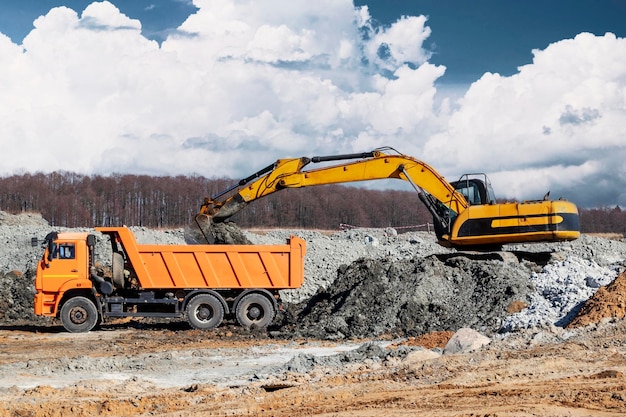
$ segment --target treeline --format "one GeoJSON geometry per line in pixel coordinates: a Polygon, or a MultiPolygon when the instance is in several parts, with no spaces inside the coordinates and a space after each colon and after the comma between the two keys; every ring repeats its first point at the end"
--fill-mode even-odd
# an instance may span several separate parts
{"type": "MultiPolygon", "coordinates": [[[[230,187],[235,181],[227,178],[213,179],[197,176],[93,175],[89,176],[68,172],[54,172],[49,174],[40,173],[16,175],[0,178],[0,210],[11,213],[28,212],[39,212],[52,226],[75,227],[114,226],[119,225],[153,227],[158,228],[177,228],[188,224],[199,209],[205,197],[210,197],[230,187]]],[[[337,185],[327,185],[281,191],[258,200],[231,218],[241,227],[284,228],[337,229],[341,223],[361,227],[407,227],[433,222],[414,192],[402,191],[380,191],[337,185]]]]}
{"type": "Polygon", "coordinates": [[[626,237],[626,211],[624,211],[618,206],[612,208],[608,207],[593,209],[579,209],[581,227],[581,231],[585,233],[619,233],[626,237]]]}
{"type": "MultiPolygon", "coordinates": [[[[16,175],[0,178],[0,210],[11,213],[38,212],[53,226],[76,227],[113,226],[122,225],[161,228],[177,228],[187,225],[199,209],[204,198],[215,195],[231,186],[235,181],[227,178],[211,179],[200,176],[84,175],[68,172],[55,172],[48,174],[41,173],[16,175]]],[[[328,185],[281,191],[256,201],[231,218],[241,227],[278,228],[337,229],[342,224],[360,227],[381,227],[412,228],[432,223],[432,219],[415,192],[391,190],[380,191],[341,185],[328,185]]],[[[580,209],[581,231],[587,233],[626,233],[626,213],[619,207],[594,209],[580,209]]]]}

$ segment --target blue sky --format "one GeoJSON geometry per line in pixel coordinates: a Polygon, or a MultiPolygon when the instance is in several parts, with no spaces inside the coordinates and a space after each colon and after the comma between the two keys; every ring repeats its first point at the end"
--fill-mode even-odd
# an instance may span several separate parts
{"type": "Polygon", "coordinates": [[[129,1],[25,0],[0,3],[0,106],[0,139],[4,153],[3,176],[17,172],[65,170],[96,174],[125,173],[244,177],[280,158],[361,152],[388,145],[429,163],[452,181],[466,172],[488,172],[499,198],[538,199],[547,191],[586,207],[626,205],[626,7],[626,0],[497,1],[493,0],[408,1],[294,0],[135,0],[129,1]]]}
{"type": "MultiPolygon", "coordinates": [[[[547,1],[467,0],[356,0],[355,6],[367,5],[374,20],[383,25],[390,25],[403,15],[427,15],[432,34],[424,46],[434,53],[430,62],[447,66],[446,74],[438,81],[445,84],[468,84],[478,79],[484,72],[495,72],[505,75],[512,75],[517,71],[517,67],[532,62],[532,49],[543,49],[553,42],[572,37],[581,32],[589,32],[599,36],[609,31],[621,37],[626,36],[626,0],[551,0],[547,1]]],[[[125,14],[142,22],[142,35],[161,42],[191,14],[198,10],[190,0],[110,0],[125,14]]],[[[66,6],[79,11],[92,1],[80,0],[14,0],[2,2],[0,6],[0,30],[18,44],[33,28],[32,22],[39,16],[47,13],[53,7],[66,6]]]]}
{"type": "Polygon", "coordinates": [[[520,1],[498,0],[380,0],[376,1],[355,1],[356,5],[368,5],[374,18],[385,24],[395,21],[401,15],[425,14],[428,18],[428,24],[433,32],[425,46],[433,51],[432,63],[445,65],[448,71],[441,81],[456,83],[470,83],[478,79],[484,72],[495,72],[508,76],[517,72],[517,67],[532,62],[532,49],[544,49],[551,43],[585,32],[602,35],[610,31],[621,37],[626,36],[626,0],[550,0],[546,1],[532,0],[520,1]]]}
{"type": "MultiPolygon", "coordinates": [[[[165,39],[168,33],[177,28],[189,15],[197,10],[190,0],[116,0],[111,1],[124,13],[133,18],[141,20],[142,26],[142,33],[149,38],[161,41],[165,39]]],[[[7,0],[0,5],[0,32],[7,34],[15,43],[21,43],[22,39],[33,29],[33,22],[39,15],[44,15],[53,7],[65,6],[81,12],[92,1],[78,0],[7,0]]]]}

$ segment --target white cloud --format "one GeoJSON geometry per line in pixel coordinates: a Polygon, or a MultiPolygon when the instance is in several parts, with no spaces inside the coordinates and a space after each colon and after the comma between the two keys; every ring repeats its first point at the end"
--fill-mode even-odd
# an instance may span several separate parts
{"type": "Polygon", "coordinates": [[[574,38],[557,42],[542,50],[535,50],[533,63],[520,68],[518,73],[510,77],[503,77],[496,74],[486,74],[472,85],[466,94],[458,103],[460,107],[452,115],[446,128],[429,140],[423,156],[429,160],[441,159],[440,169],[457,174],[477,168],[489,172],[501,197],[524,199],[541,197],[545,191],[551,187],[584,205],[626,203],[623,197],[616,200],[616,193],[599,198],[593,190],[599,177],[614,177],[615,190],[626,185],[616,174],[625,172],[624,158],[626,154],[626,125],[621,122],[626,116],[626,39],[616,38],[612,33],[601,36],[583,33],[574,38]],[[587,167],[591,165],[598,168],[590,171],[587,167]]]}
{"type": "Polygon", "coordinates": [[[431,32],[430,28],[425,26],[426,20],[424,16],[413,16],[401,18],[387,30],[377,30],[373,37],[372,41],[368,42],[366,46],[367,56],[370,61],[381,67],[392,71],[399,66],[407,62],[418,64],[424,63],[431,56],[422,47],[422,43],[430,36],[431,32]]]}
{"type": "Polygon", "coordinates": [[[459,101],[441,100],[434,85],[446,68],[428,63],[429,53],[422,45],[431,33],[423,16],[401,18],[388,28],[374,27],[367,7],[356,9],[350,0],[327,0],[311,2],[275,1],[194,0],[197,10],[161,46],[141,35],[141,23],[126,16],[109,2],[94,2],[83,11],[58,7],[36,20],[32,31],[19,46],[0,34],[0,84],[4,99],[0,104],[0,137],[3,143],[3,172],[67,170],[88,173],[120,172],[244,177],[279,158],[363,151],[387,145],[424,160],[452,179],[464,172],[488,171],[501,198],[538,198],[549,188],[588,205],[592,200],[624,204],[625,193],[608,192],[610,181],[626,190],[624,113],[626,108],[626,41],[609,34],[599,37],[585,33],[534,52],[535,60],[510,78],[488,73],[474,83],[459,101]]]}
{"type": "MultiPolygon", "coordinates": [[[[264,165],[288,152],[298,155],[316,149],[316,141],[321,141],[331,151],[342,147],[329,139],[328,131],[340,129],[342,122],[339,104],[348,101],[353,90],[370,81],[358,71],[358,28],[354,25],[355,11],[350,1],[315,2],[300,9],[290,2],[196,2],[199,8],[161,48],[141,35],[140,22],[128,18],[108,2],[92,3],[81,14],[64,7],[56,8],[35,21],[35,28],[23,42],[23,49],[4,38],[1,53],[11,65],[3,67],[3,78],[10,87],[0,113],[7,122],[0,129],[3,139],[20,145],[7,151],[6,173],[21,169],[46,171],[60,169],[95,172],[201,173],[207,175],[238,175],[255,164],[264,165]],[[250,161],[250,155],[256,156],[260,161],[250,161]]],[[[356,131],[364,121],[357,120],[356,131]]]]}

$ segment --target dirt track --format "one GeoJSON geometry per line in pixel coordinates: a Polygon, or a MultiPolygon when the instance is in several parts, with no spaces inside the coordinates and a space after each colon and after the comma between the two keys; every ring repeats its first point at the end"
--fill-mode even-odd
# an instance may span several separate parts
{"type": "MultiPolygon", "coordinates": [[[[473,353],[441,356],[431,349],[415,350],[400,360],[389,355],[385,360],[366,360],[337,367],[318,366],[306,373],[283,372],[271,375],[272,366],[304,352],[326,355],[358,347],[360,343],[342,344],[315,340],[287,341],[274,340],[262,335],[252,335],[230,326],[207,332],[192,330],[179,323],[147,327],[134,324],[121,324],[86,334],[68,334],[58,327],[34,328],[3,327],[0,331],[1,416],[111,416],[134,415],[168,416],[217,415],[333,416],[617,416],[626,415],[626,321],[619,320],[582,330],[549,329],[500,339],[473,353]],[[567,342],[556,342],[563,332],[570,332],[567,342]]],[[[415,339],[407,339],[385,346],[387,352],[420,343],[430,347],[447,341],[441,333],[415,339]]]]}

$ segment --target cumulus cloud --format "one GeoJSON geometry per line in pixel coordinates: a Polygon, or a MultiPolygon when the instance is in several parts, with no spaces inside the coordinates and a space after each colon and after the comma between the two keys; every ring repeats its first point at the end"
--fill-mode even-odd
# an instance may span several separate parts
{"type": "MultiPolygon", "coordinates": [[[[19,48],[5,39],[1,52],[11,64],[0,69],[10,91],[0,111],[9,122],[0,127],[3,139],[20,145],[9,150],[5,171],[66,169],[85,172],[198,173],[210,176],[242,176],[252,167],[264,166],[274,159],[313,153],[332,153],[383,144],[402,145],[404,134],[431,126],[433,83],[444,71],[424,62],[425,19],[403,19],[385,30],[372,28],[367,8],[355,9],[351,1],[333,0],[297,4],[290,1],[267,1],[245,2],[195,0],[198,9],[161,46],[141,36],[141,23],[126,16],[108,1],[92,3],[81,13],[61,6],[36,20],[34,29],[19,48]],[[384,42],[394,51],[388,62],[376,58],[364,65],[366,51],[384,42]],[[406,34],[414,31],[417,43],[407,43],[406,34]],[[358,136],[365,132],[373,139],[362,144],[358,136]],[[394,70],[392,78],[379,75],[382,70],[394,70]]],[[[418,149],[423,136],[415,135],[412,150],[418,149]]]]}
{"type": "Polygon", "coordinates": [[[387,27],[376,27],[366,7],[355,8],[351,0],[324,0],[313,2],[273,1],[193,0],[198,10],[160,45],[141,35],[141,22],[126,16],[108,1],[90,3],[84,10],[56,7],[34,22],[34,28],[19,46],[0,34],[0,84],[4,99],[0,104],[0,132],[4,153],[3,173],[62,170],[92,173],[198,174],[242,178],[280,158],[366,151],[386,144],[429,163],[451,179],[465,172],[488,171],[500,197],[525,199],[540,196],[549,188],[583,204],[626,204],[624,194],[610,193],[607,184],[626,185],[623,118],[626,107],[626,41],[609,34],[600,37],[585,33],[534,52],[534,61],[509,78],[488,73],[474,83],[459,101],[435,99],[437,82],[446,68],[429,63],[430,53],[422,45],[431,33],[424,16],[406,16],[387,27]]]}
{"type": "Polygon", "coordinates": [[[625,204],[624,194],[617,191],[625,188],[624,175],[626,171],[626,125],[620,122],[626,115],[626,40],[608,33],[603,36],[582,33],[573,38],[553,43],[544,50],[535,50],[533,62],[520,68],[518,74],[508,77],[488,73],[473,83],[451,116],[446,127],[429,139],[424,149],[424,158],[432,160],[442,157],[439,169],[461,172],[478,168],[489,172],[500,197],[524,199],[539,198],[547,189],[552,189],[552,196],[561,195],[585,206],[625,204]],[[598,194],[600,184],[611,184],[602,187],[604,191],[598,194]]]}

